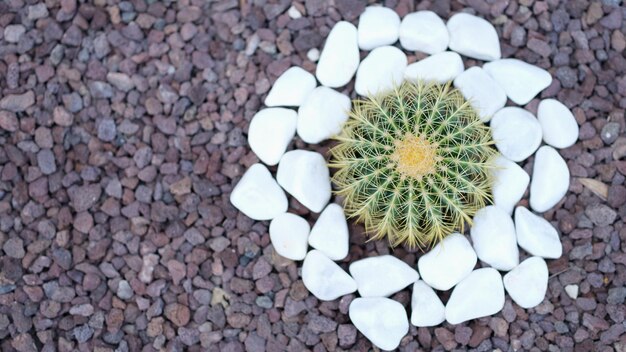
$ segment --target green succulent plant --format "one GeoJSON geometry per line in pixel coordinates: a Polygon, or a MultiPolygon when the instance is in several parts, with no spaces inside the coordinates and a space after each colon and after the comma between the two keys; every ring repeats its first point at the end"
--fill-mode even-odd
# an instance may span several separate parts
{"type": "Polygon", "coordinates": [[[336,169],[333,179],[337,194],[345,198],[344,208],[347,215],[364,224],[372,239],[387,238],[392,246],[405,244],[411,247],[425,247],[434,245],[455,231],[463,231],[466,222],[470,223],[474,213],[492,202],[490,170],[497,155],[489,127],[482,122],[476,112],[458,90],[447,84],[416,82],[405,82],[388,92],[368,99],[353,101],[349,119],[336,139],[338,143],[330,150],[331,158],[330,166],[336,169]]]}

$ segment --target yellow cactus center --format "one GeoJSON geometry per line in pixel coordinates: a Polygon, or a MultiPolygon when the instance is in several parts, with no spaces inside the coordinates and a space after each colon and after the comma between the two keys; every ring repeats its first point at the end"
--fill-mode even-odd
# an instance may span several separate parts
{"type": "Polygon", "coordinates": [[[420,181],[423,176],[436,172],[436,163],[438,159],[437,152],[438,143],[431,143],[423,135],[414,135],[408,132],[403,139],[394,141],[395,149],[390,159],[396,163],[396,168],[402,175],[412,177],[420,181]]]}

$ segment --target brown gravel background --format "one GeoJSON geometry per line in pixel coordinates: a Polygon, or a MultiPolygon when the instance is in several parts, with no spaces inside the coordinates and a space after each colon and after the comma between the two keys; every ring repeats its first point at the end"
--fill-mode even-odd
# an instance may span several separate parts
{"type": "MultiPolygon", "coordinates": [[[[358,0],[308,0],[292,4],[306,15],[294,20],[287,15],[291,0],[77,1],[73,0],[9,0],[0,2],[0,347],[1,351],[302,351],[369,350],[371,345],[350,323],[346,313],[353,295],[331,302],[320,302],[305,290],[296,263],[276,257],[269,243],[266,223],[249,220],[228,203],[229,193],[247,167],[257,161],[245,142],[247,127],[276,77],[293,64],[315,70],[305,53],[311,48],[321,48],[329,29],[340,19],[355,22],[366,3],[358,0]]],[[[463,9],[481,15],[497,25],[504,57],[515,57],[548,69],[556,79],[541,96],[557,98],[571,108],[581,128],[579,144],[562,151],[573,174],[569,194],[559,205],[544,215],[561,231],[564,257],[548,262],[552,276],[545,301],[535,309],[522,310],[508,299],[502,313],[460,325],[410,329],[399,350],[437,350],[625,351],[626,216],[626,146],[624,110],[626,106],[625,7],[621,0],[585,1],[490,0],[420,1],[389,0],[384,3],[402,15],[416,9],[431,9],[444,18],[463,9]],[[580,285],[580,297],[572,301],[563,290],[568,283],[580,285]],[[578,177],[597,179],[596,194],[579,182],[578,177]]],[[[342,266],[363,256],[390,253],[385,243],[365,243],[359,227],[352,227],[351,254],[342,266]]],[[[419,254],[398,249],[393,253],[414,265],[419,254]]],[[[410,289],[392,296],[409,307],[410,289]]],[[[309,212],[292,200],[291,209],[306,216],[309,212]]],[[[527,107],[534,112],[538,102],[536,98],[527,107]]],[[[532,158],[525,163],[525,170],[532,171],[532,158]]],[[[342,90],[353,96],[351,84],[342,90]]],[[[297,139],[291,147],[305,147],[297,139]]]]}

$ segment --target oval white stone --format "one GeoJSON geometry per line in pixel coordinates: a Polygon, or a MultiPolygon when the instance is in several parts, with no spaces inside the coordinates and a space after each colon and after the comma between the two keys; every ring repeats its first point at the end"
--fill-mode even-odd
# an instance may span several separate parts
{"type": "Polygon", "coordinates": [[[333,300],[341,296],[355,292],[357,288],[356,283],[353,278],[334,262],[323,254],[320,250],[311,250],[305,257],[302,267],[302,279],[305,286],[309,291],[319,299],[325,301],[333,300]]]}
{"type": "Polygon", "coordinates": [[[435,54],[417,62],[408,65],[404,74],[405,79],[414,81],[419,80],[426,81],[424,82],[433,81],[439,83],[445,83],[454,80],[458,75],[462,73],[464,69],[464,65],[461,56],[457,53],[448,51],[435,54]]]}
{"type": "Polygon", "coordinates": [[[284,153],[295,134],[297,121],[297,114],[294,110],[282,108],[268,108],[260,111],[255,114],[250,123],[248,133],[248,141],[253,152],[267,165],[276,165],[284,153]]]}
{"type": "Polygon", "coordinates": [[[566,163],[556,150],[548,146],[543,146],[536,152],[531,181],[530,192],[530,206],[537,212],[544,212],[556,205],[565,195],[569,187],[570,179],[570,174],[566,163]]]}
{"type": "Polygon", "coordinates": [[[241,179],[231,193],[230,198],[231,203],[238,209],[247,216],[255,220],[270,220],[279,215],[287,211],[288,205],[287,197],[284,192],[276,182],[268,170],[264,165],[258,163],[253,165],[246,171],[241,179]]]}
{"type": "Polygon", "coordinates": [[[413,286],[411,305],[412,312],[410,320],[412,325],[419,327],[426,327],[435,326],[445,321],[445,307],[433,289],[422,280],[418,280],[413,286]]]}
{"type": "Polygon", "coordinates": [[[507,158],[516,162],[523,161],[535,152],[541,143],[542,137],[542,132],[540,124],[533,114],[521,108],[515,107],[506,107],[499,110],[493,117],[491,121],[491,128],[494,141],[498,150],[507,158]]]}
{"type": "Polygon", "coordinates": [[[493,185],[492,192],[495,205],[501,208],[509,214],[512,214],[514,207],[522,198],[530,182],[530,176],[520,166],[499,154],[495,161],[495,167],[492,171],[493,179],[493,185]]]}
{"type": "Polygon", "coordinates": [[[399,36],[401,46],[406,50],[423,52],[429,54],[435,54],[445,51],[449,42],[449,35],[447,27],[441,18],[435,13],[431,11],[419,11],[413,13],[407,14],[403,19],[400,25],[399,36]]]}
{"type": "Polygon", "coordinates": [[[546,220],[542,217],[536,215],[524,207],[517,207],[515,211],[515,225],[518,245],[532,255],[546,258],[555,259],[559,258],[562,254],[562,245],[557,230],[546,220]]]}
{"type": "Polygon", "coordinates": [[[450,324],[458,324],[470,320],[495,314],[503,308],[505,301],[502,279],[498,271],[492,268],[482,268],[474,271],[458,284],[454,289],[447,303],[445,311],[446,319],[450,324]]]}
{"type": "Polygon", "coordinates": [[[390,90],[395,86],[399,85],[403,80],[404,71],[407,66],[407,58],[403,51],[393,46],[384,46],[373,49],[370,53],[361,63],[356,74],[355,91],[360,95],[369,97],[390,90]]]}
{"type": "Polygon", "coordinates": [[[303,205],[314,212],[319,213],[329,202],[331,195],[331,191],[329,171],[324,158],[321,154],[314,152],[302,150],[293,150],[284,154],[279,164],[277,172],[277,181],[284,189],[298,200],[303,205]]]}
{"type": "Polygon", "coordinates": [[[463,234],[455,233],[446,237],[432,249],[418,260],[418,269],[422,279],[430,286],[438,290],[447,291],[468,275],[473,269],[477,262],[477,256],[467,238],[463,234]]]}
{"type": "Polygon", "coordinates": [[[566,148],[572,146],[578,138],[579,132],[579,127],[572,113],[565,105],[554,99],[546,99],[541,101],[538,107],[537,116],[543,131],[543,140],[548,144],[556,148],[566,148]]]}
{"type": "Polygon", "coordinates": [[[403,306],[399,302],[386,298],[377,297],[373,298],[357,298],[352,301],[349,307],[349,316],[351,321],[358,330],[377,347],[384,350],[393,350],[398,347],[402,338],[407,334],[409,327],[407,315],[403,306]]]}
{"type": "Polygon", "coordinates": [[[394,10],[380,6],[368,6],[359,18],[358,29],[358,44],[361,49],[366,50],[371,50],[378,47],[395,43],[398,39],[398,35],[400,24],[400,20],[399,16],[394,10]]]}
{"type": "Polygon", "coordinates": [[[359,50],[357,42],[357,28],[349,22],[339,21],[333,28],[328,36],[324,47],[320,55],[316,71],[316,75],[321,84],[330,87],[339,87],[348,83],[356,71],[359,64],[359,50]]]}
{"type": "Polygon", "coordinates": [[[298,110],[297,132],[303,141],[310,144],[316,144],[340,132],[343,124],[348,118],[348,114],[351,107],[351,103],[349,97],[330,88],[321,86],[313,90],[298,110]]]}
{"type": "Polygon", "coordinates": [[[482,121],[487,123],[495,113],[505,106],[507,98],[505,92],[496,81],[491,78],[482,68],[474,66],[459,74],[454,80],[454,85],[470,103],[473,108],[477,110],[482,121]]]}
{"type": "Polygon", "coordinates": [[[552,76],[548,71],[517,59],[502,59],[484,64],[483,69],[499,83],[503,88],[510,99],[518,105],[522,105],[526,104],[540,92],[549,86],[552,81],[552,76]]]}
{"type": "Polygon", "coordinates": [[[519,264],[519,251],[517,245],[515,229],[511,216],[501,209],[495,206],[488,206],[478,211],[474,216],[473,222],[470,232],[473,245],[479,259],[494,268],[499,270],[506,271],[510,270],[519,264]]]}
{"type": "Polygon", "coordinates": [[[321,251],[333,260],[342,260],[347,256],[349,247],[349,238],[347,221],[342,206],[331,202],[323,211],[315,223],[308,239],[309,243],[312,247],[321,251]]]}
{"type": "Polygon", "coordinates": [[[310,227],[307,221],[301,217],[290,213],[284,213],[274,218],[270,223],[269,230],[270,239],[275,250],[279,255],[292,260],[302,260],[306,256],[308,247],[307,243],[310,230],[310,227]]]}
{"type": "Polygon", "coordinates": [[[315,77],[310,73],[299,67],[291,67],[278,77],[268,94],[265,100],[265,105],[270,107],[279,106],[300,106],[304,101],[308,94],[316,87],[317,83],[315,77]]]}
{"type": "Polygon", "coordinates": [[[548,284],[549,272],[546,262],[540,257],[530,257],[522,262],[515,268],[504,276],[503,281],[505,289],[511,297],[520,307],[528,309],[537,306],[544,300],[548,284]]]}
{"type": "Polygon", "coordinates": [[[450,49],[468,57],[486,61],[500,59],[501,55],[499,40],[498,35],[493,25],[485,20],[479,17],[465,13],[457,13],[450,18],[447,23],[450,38],[449,45],[450,49]]]}
{"type": "Polygon", "coordinates": [[[411,267],[401,260],[391,255],[381,255],[383,256],[372,257],[359,260],[352,263],[349,268],[350,273],[357,283],[358,291],[362,297],[381,297],[388,296],[402,289],[418,280],[419,276],[416,270],[411,267]]]}

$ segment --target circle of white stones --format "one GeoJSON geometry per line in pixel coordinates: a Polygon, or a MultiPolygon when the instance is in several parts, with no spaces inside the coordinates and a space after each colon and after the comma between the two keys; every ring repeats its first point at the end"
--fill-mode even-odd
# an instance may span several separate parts
{"type": "MultiPolygon", "coordinates": [[[[467,13],[456,13],[446,23],[430,10],[407,14],[402,20],[392,9],[371,6],[360,15],[358,27],[342,20],[331,29],[321,54],[314,48],[306,56],[312,61],[318,60],[315,76],[299,67],[291,67],[278,77],[265,100],[266,108],[258,112],[249,124],[248,139],[251,148],[261,161],[248,169],[231,193],[230,202],[243,213],[256,220],[270,220],[269,233],[275,253],[292,260],[302,260],[302,279],[308,290],[320,300],[333,300],[356,291],[360,294],[349,305],[349,316],[356,328],[376,346],[387,350],[396,348],[408,331],[409,321],[404,306],[387,297],[413,284],[410,323],[416,326],[435,326],[445,321],[454,324],[498,313],[505,304],[505,290],[517,305],[530,309],[544,301],[548,280],[547,259],[560,258],[562,249],[558,232],[547,220],[518,204],[530,184],[530,207],[536,212],[544,212],[558,204],[568,191],[570,176],[567,165],[556,149],[572,146],[578,138],[578,125],[568,108],[555,99],[534,99],[540,92],[551,85],[552,77],[549,71],[516,59],[502,58],[496,29],[488,21],[467,13]],[[469,237],[454,233],[425,254],[412,266],[390,255],[362,259],[349,264],[349,274],[334,262],[348,256],[348,227],[341,205],[330,204],[331,184],[324,156],[309,150],[286,150],[296,133],[307,144],[319,143],[339,133],[351,107],[350,97],[334,88],[344,87],[356,75],[354,89],[359,96],[368,97],[391,88],[405,79],[453,83],[477,111],[484,122],[489,123],[499,153],[493,187],[494,205],[486,207],[475,214],[469,237]],[[305,219],[289,212],[285,191],[313,212],[321,213],[312,229],[305,219]],[[405,53],[394,44],[398,41],[403,49],[428,54],[426,58],[410,64],[405,53]],[[532,178],[517,164],[535,154],[532,178]],[[486,62],[466,69],[461,55],[486,62]],[[445,306],[434,291],[452,290],[445,306]],[[278,165],[275,179],[265,165],[278,165]],[[529,255],[520,263],[518,245],[529,255]],[[360,62],[360,50],[371,52],[360,62]],[[526,107],[506,106],[507,100],[526,107]],[[479,258],[482,267],[474,270],[479,258]]],[[[288,15],[301,16],[293,7],[288,15]]]]}

